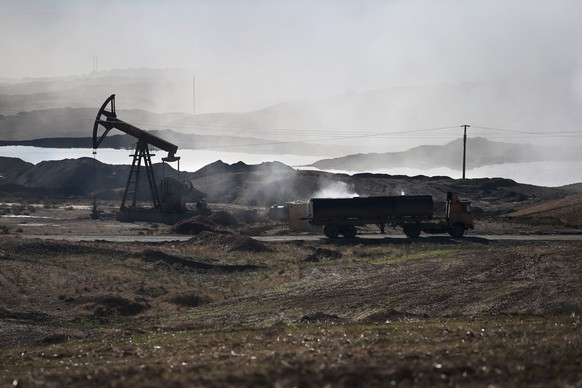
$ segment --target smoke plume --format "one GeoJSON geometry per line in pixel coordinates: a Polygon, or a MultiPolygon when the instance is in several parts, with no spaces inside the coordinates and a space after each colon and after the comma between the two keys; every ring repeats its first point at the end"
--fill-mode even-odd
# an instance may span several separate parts
{"type": "Polygon", "coordinates": [[[324,182],[317,191],[313,195],[314,198],[345,198],[358,197],[359,195],[354,190],[353,186],[341,181],[336,181],[334,182],[324,182]]]}

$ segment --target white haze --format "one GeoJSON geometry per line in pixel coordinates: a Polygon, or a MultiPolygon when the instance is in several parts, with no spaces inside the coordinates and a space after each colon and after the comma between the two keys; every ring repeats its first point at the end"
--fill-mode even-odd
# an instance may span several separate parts
{"type": "MultiPolygon", "coordinates": [[[[281,101],[328,97],[352,90],[358,92],[389,87],[478,81],[509,74],[528,74],[581,65],[582,2],[575,0],[406,0],[290,0],[286,1],[252,0],[246,1],[224,0],[151,0],[147,1],[127,0],[26,0],[22,1],[0,0],[0,46],[2,50],[0,78],[61,76],[90,73],[94,70],[133,68],[184,68],[197,77],[197,113],[257,110],[281,101]]],[[[191,107],[191,100],[181,105],[191,107]]],[[[447,120],[456,124],[456,117],[447,120]]]]}

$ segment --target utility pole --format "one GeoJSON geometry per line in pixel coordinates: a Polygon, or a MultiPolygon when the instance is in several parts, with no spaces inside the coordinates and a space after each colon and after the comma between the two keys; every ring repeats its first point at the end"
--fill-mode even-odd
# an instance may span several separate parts
{"type": "Polygon", "coordinates": [[[465,179],[466,159],[466,152],[467,132],[467,127],[470,127],[470,125],[463,125],[460,127],[464,127],[463,146],[463,162],[462,177],[463,181],[465,179]]]}
{"type": "Polygon", "coordinates": [[[192,76],[192,115],[196,116],[196,77],[192,76]]]}

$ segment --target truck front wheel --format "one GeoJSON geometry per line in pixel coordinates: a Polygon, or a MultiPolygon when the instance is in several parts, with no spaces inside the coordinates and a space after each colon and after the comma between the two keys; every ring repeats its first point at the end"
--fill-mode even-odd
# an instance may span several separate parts
{"type": "Polygon", "coordinates": [[[323,229],[323,233],[329,238],[337,238],[340,232],[338,226],[334,224],[326,224],[323,229]]]}
{"type": "Polygon", "coordinates": [[[341,227],[341,233],[344,237],[349,238],[353,238],[356,236],[357,232],[357,230],[355,226],[351,225],[346,225],[341,227]]]}
{"type": "Polygon", "coordinates": [[[463,224],[459,223],[456,223],[452,225],[449,231],[449,233],[452,237],[459,238],[463,236],[465,232],[465,227],[463,224]]]}

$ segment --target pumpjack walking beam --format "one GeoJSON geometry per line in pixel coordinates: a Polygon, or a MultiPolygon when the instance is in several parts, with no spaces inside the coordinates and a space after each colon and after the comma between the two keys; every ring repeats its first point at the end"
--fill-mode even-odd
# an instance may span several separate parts
{"type": "Polygon", "coordinates": [[[112,94],[103,104],[98,113],[94,124],[93,133],[93,148],[97,149],[108,133],[111,129],[115,128],[138,139],[146,143],[169,153],[167,157],[173,159],[167,161],[173,161],[177,160],[175,156],[178,146],[175,145],[132,125],[117,118],[115,110],[115,94],[112,94]],[[100,125],[104,127],[105,130],[99,137],[98,130],[100,125]],[[108,104],[111,106],[110,111],[106,110],[108,104]]]}
{"type": "Polygon", "coordinates": [[[142,162],[146,172],[150,189],[154,209],[161,209],[161,202],[155,179],[149,148],[150,145],[162,150],[168,152],[168,156],[162,160],[169,162],[177,161],[181,158],[175,156],[178,148],[177,146],[130,124],[118,119],[115,110],[115,94],[112,94],[102,105],[97,115],[93,129],[93,149],[96,150],[103,141],[111,129],[115,128],[138,139],[138,140],[125,190],[121,207],[121,211],[127,209],[126,202],[129,196],[131,196],[131,207],[135,208],[138,204],[138,189],[140,173],[142,162]],[[103,132],[99,134],[100,127],[103,127],[103,132]]]}

